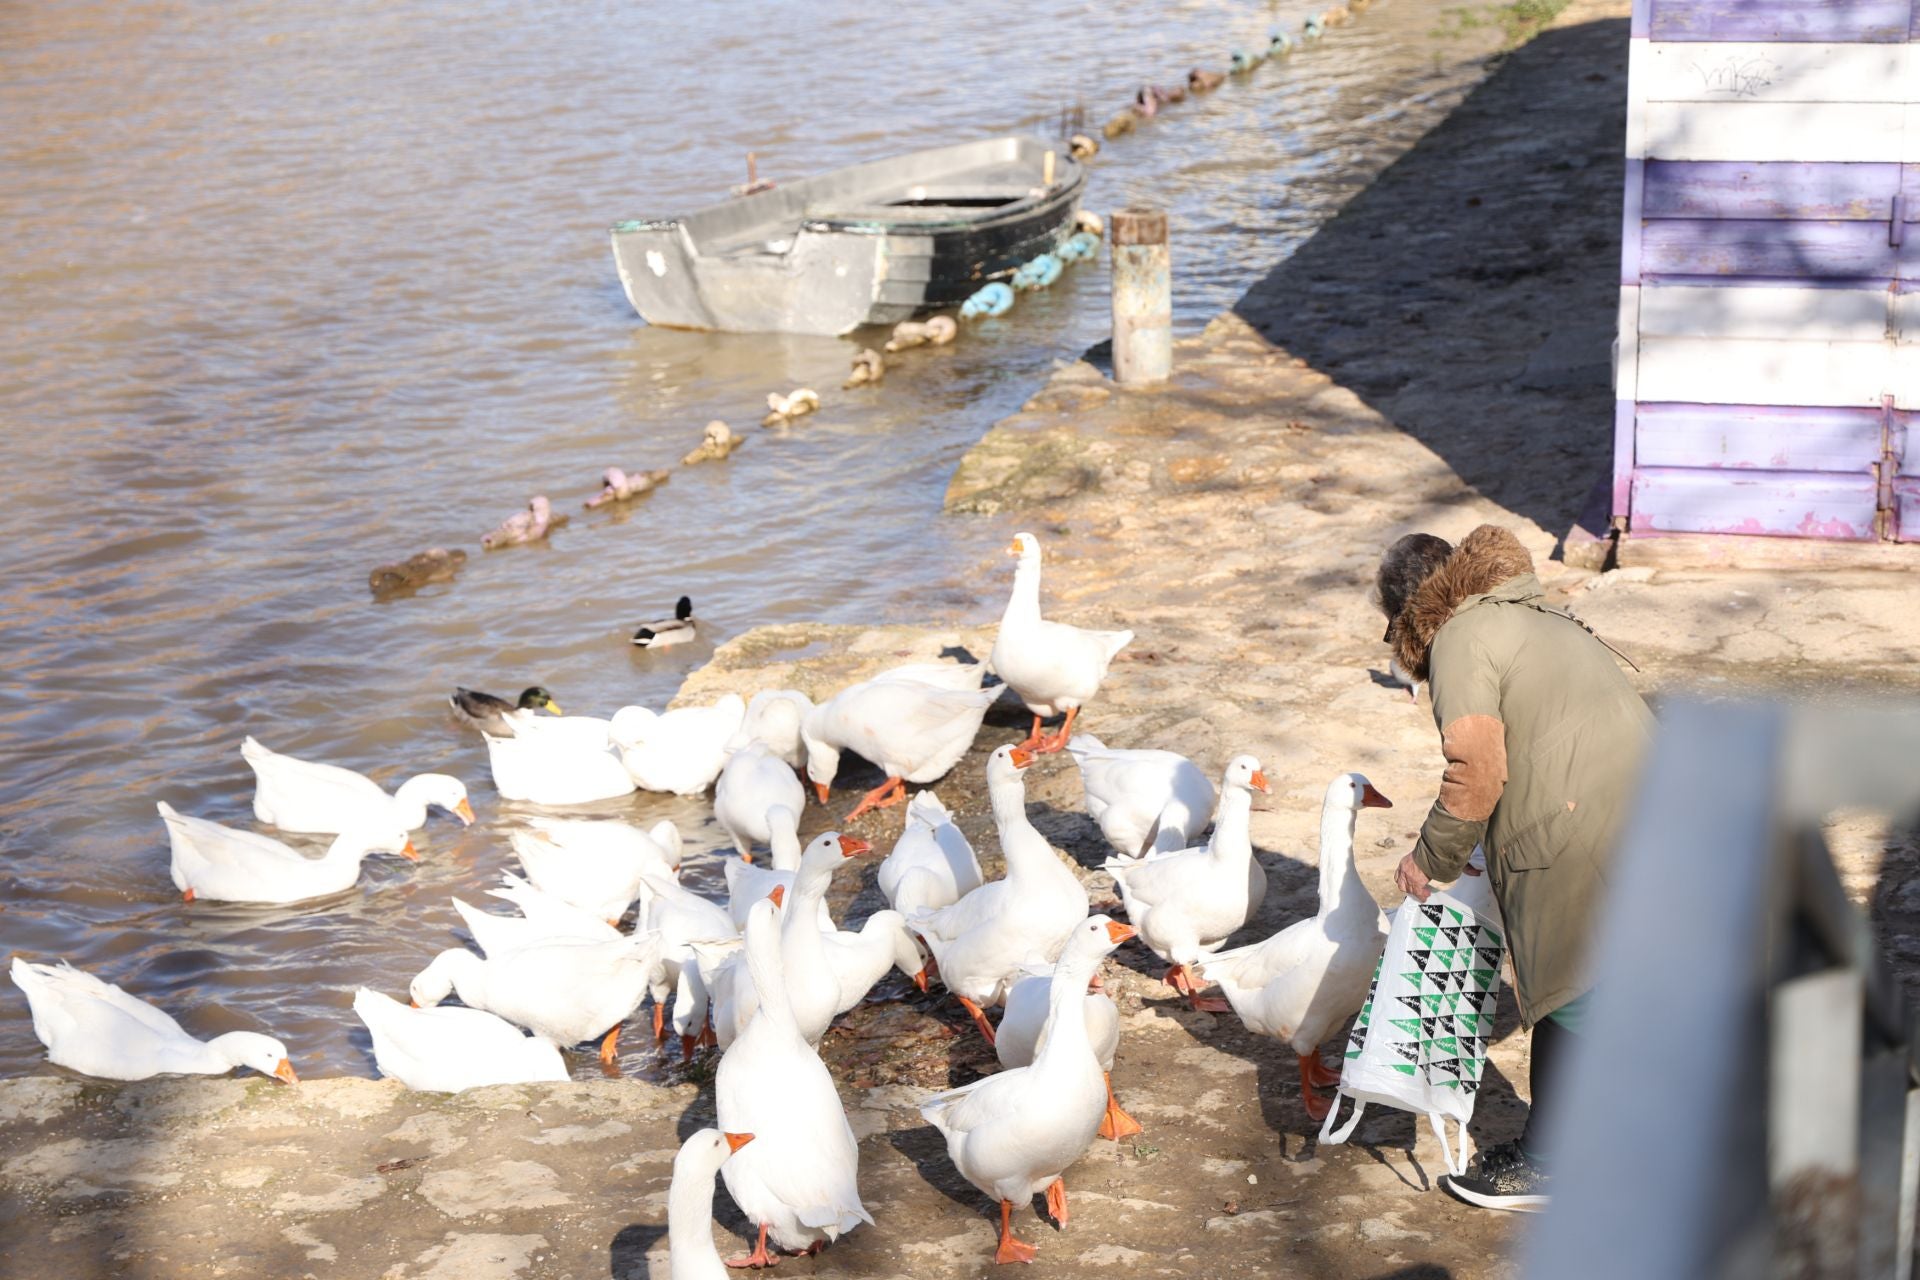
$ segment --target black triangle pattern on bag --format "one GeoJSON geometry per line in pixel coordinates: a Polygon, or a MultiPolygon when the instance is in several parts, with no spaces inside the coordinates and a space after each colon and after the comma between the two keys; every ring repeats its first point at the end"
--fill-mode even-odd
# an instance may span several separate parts
{"type": "Polygon", "coordinates": [[[1413,1012],[1418,1013],[1422,1007],[1420,997],[1416,996],[1407,996],[1403,995],[1396,998],[1413,1012]]]}
{"type": "Polygon", "coordinates": [[[1409,959],[1416,969],[1425,972],[1432,953],[1428,950],[1409,950],[1408,955],[1409,959]]]}
{"type": "Polygon", "coordinates": [[[1393,1044],[1394,1050],[1409,1061],[1418,1061],[1418,1048],[1416,1044],[1405,1042],[1393,1044]]]}
{"type": "Polygon", "coordinates": [[[1437,925],[1442,922],[1444,908],[1439,904],[1422,904],[1420,908],[1421,912],[1430,923],[1437,925]]]}

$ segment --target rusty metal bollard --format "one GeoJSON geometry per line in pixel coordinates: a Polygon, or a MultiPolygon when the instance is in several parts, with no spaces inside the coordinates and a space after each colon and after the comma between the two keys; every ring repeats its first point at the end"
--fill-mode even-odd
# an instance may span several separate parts
{"type": "Polygon", "coordinates": [[[1111,239],[1114,378],[1120,385],[1162,382],[1170,376],[1172,339],[1170,258],[1167,215],[1162,211],[1132,208],[1115,212],[1111,217],[1111,239]]]}

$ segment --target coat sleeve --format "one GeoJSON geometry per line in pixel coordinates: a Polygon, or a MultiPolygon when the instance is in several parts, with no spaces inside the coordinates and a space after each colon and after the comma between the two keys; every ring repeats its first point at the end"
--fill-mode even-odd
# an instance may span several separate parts
{"type": "Polygon", "coordinates": [[[1447,883],[1459,877],[1476,845],[1483,840],[1489,818],[1507,782],[1506,740],[1500,702],[1501,676],[1489,653],[1473,634],[1446,636],[1444,627],[1432,650],[1429,686],[1446,764],[1438,796],[1425,821],[1412,855],[1418,867],[1433,880],[1447,883]]]}

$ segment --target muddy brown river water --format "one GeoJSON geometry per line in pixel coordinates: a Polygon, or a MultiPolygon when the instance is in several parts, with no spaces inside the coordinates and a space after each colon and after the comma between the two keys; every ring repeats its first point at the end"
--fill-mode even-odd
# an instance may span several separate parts
{"type": "MultiPolygon", "coordinates": [[[[449,893],[474,898],[511,859],[480,740],[450,723],[443,700],[455,683],[508,692],[539,682],[579,713],[664,702],[715,642],[765,622],[996,614],[1000,583],[955,586],[990,534],[936,515],[957,456],[1036,387],[1048,367],[1106,336],[1105,260],[864,391],[837,390],[858,341],[651,331],[626,306],[607,249],[610,222],[707,203],[741,179],[748,149],[774,179],[997,131],[1055,132],[1062,110],[1082,101],[1094,127],[1146,80],[1172,81],[1281,25],[1297,32],[1305,8],[1221,1],[880,6],[393,4],[371,0],[121,4],[83,1],[0,9],[0,408],[5,464],[0,473],[0,950],[68,959],[178,1014],[195,1033],[264,1027],[287,1041],[303,1074],[372,1074],[370,1047],[348,1004],[359,984],[397,993],[433,952],[456,942],[449,893]],[[429,768],[466,778],[482,820],[469,831],[436,817],[417,867],[374,858],[354,892],[292,909],[180,903],[153,803],[250,825],[251,776],[237,753],[245,733],[289,753],[355,766],[390,784],[429,768]],[[579,511],[604,466],[669,466],[717,416],[750,439],[729,463],[687,469],[621,516],[579,511]],[[455,584],[376,604],[364,586],[369,567],[437,543],[473,556],[455,584]],[[574,517],[545,547],[482,554],[479,535],[538,491],[574,517]],[[703,642],[649,655],[626,637],[685,592],[697,603],[703,642]],[[827,407],[784,437],[756,426],[766,391],[816,385],[827,407]]],[[[1148,199],[1172,211],[1179,327],[1198,328],[1351,195],[1366,173],[1428,126],[1473,75],[1432,0],[1387,0],[1329,38],[1109,145],[1095,163],[1087,204],[1102,211],[1148,199]]],[[[47,1069],[22,997],[0,986],[0,1075],[47,1069]]],[[[705,803],[645,796],[606,808],[645,821],[672,815],[701,851],[724,844],[705,803]]],[[[627,1066],[644,1070],[652,1049],[633,1036],[627,1066]]],[[[690,869],[711,885],[718,863],[703,851],[690,869]]]]}

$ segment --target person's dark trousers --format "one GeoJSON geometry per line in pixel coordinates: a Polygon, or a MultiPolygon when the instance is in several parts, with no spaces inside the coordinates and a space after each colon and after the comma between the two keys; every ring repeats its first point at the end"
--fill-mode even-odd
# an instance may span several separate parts
{"type": "Polygon", "coordinates": [[[1519,1141],[1522,1153],[1535,1168],[1546,1169],[1549,1148],[1542,1137],[1543,1118],[1550,1109],[1549,1102],[1553,1091],[1560,1086],[1565,1064],[1564,1059],[1577,1043],[1579,1037],[1551,1015],[1536,1024],[1532,1030],[1529,1081],[1531,1100],[1527,1120],[1519,1141]]]}

